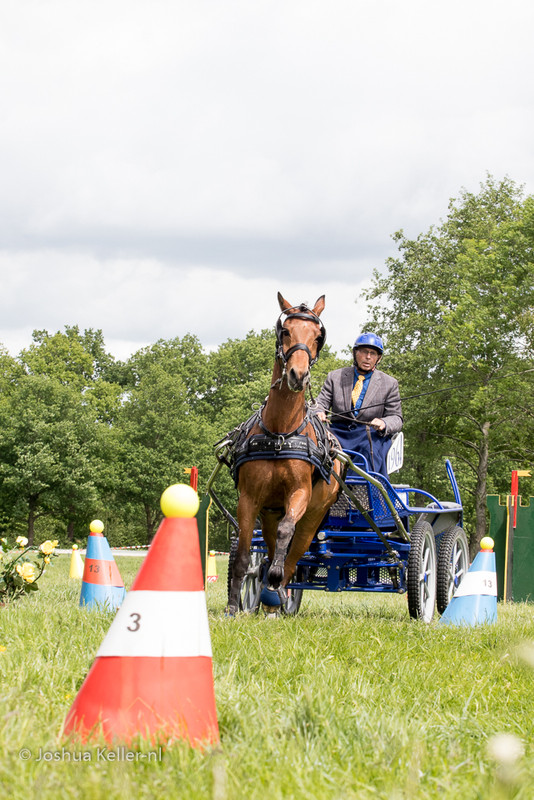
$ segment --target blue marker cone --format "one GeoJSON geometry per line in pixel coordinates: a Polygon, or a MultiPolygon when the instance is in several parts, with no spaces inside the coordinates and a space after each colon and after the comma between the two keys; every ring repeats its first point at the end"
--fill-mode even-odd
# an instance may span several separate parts
{"type": "Polygon", "coordinates": [[[481,542],[481,550],[477,555],[442,616],[439,622],[445,624],[471,626],[487,623],[495,623],[497,619],[497,588],[495,555],[493,551],[494,541],[489,537],[484,537],[481,542]]]}
{"type": "Polygon", "coordinates": [[[120,607],[125,596],[125,587],[114,559],[108,541],[102,532],[104,527],[102,522],[98,520],[93,520],[90,525],[90,534],[88,540],[79,605],[89,608],[100,607],[115,610],[120,607]]]}

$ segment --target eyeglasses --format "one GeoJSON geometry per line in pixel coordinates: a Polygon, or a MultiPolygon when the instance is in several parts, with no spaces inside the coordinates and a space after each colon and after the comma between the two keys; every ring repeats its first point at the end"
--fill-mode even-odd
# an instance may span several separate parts
{"type": "Polygon", "coordinates": [[[356,352],[370,357],[378,358],[380,354],[373,348],[370,348],[360,347],[355,349],[356,352]]]}

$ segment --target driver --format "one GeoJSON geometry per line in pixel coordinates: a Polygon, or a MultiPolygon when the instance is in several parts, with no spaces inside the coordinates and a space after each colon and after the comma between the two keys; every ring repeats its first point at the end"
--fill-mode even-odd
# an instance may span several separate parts
{"type": "Polygon", "coordinates": [[[384,350],[381,338],[373,333],[363,333],[356,339],[353,349],[353,366],[330,371],[317,398],[318,417],[326,423],[326,412],[331,411],[330,429],[339,441],[343,450],[357,451],[365,457],[372,471],[387,475],[386,463],[387,453],[391,445],[391,436],[402,429],[403,421],[398,381],[377,368],[384,350]]]}

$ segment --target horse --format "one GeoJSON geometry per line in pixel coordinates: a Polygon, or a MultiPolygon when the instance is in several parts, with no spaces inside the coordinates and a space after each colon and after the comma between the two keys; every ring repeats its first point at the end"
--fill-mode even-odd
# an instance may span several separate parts
{"type": "MultiPolygon", "coordinates": [[[[287,596],[285,589],[295,570],[298,561],[307,550],[324,516],[337,497],[339,487],[336,480],[314,479],[314,465],[308,459],[287,457],[287,452],[280,458],[267,457],[246,461],[239,468],[237,518],[239,534],[228,599],[227,615],[232,616],[239,610],[239,591],[248,567],[251,541],[256,521],[259,516],[270,563],[268,574],[269,587],[277,592],[283,604],[287,596]]],[[[304,304],[293,306],[278,292],[281,313],[276,324],[277,346],[270,391],[255,423],[248,433],[248,438],[257,435],[271,437],[281,445],[292,439],[297,447],[306,436],[317,446],[317,435],[308,415],[305,392],[310,383],[310,368],[316,363],[327,334],[319,317],[325,306],[325,295],[320,296],[312,310],[304,304]]],[[[341,472],[340,461],[333,459],[332,467],[339,476],[341,472]]]]}

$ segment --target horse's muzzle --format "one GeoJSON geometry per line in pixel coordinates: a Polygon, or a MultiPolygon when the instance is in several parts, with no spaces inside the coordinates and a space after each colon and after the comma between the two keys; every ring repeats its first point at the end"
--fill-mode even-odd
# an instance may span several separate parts
{"type": "Polygon", "coordinates": [[[311,372],[307,371],[301,375],[292,368],[288,370],[287,377],[287,381],[289,389],[293,392],[300,392],[306,389],[310,382],[310,373],[311,372]]]}

